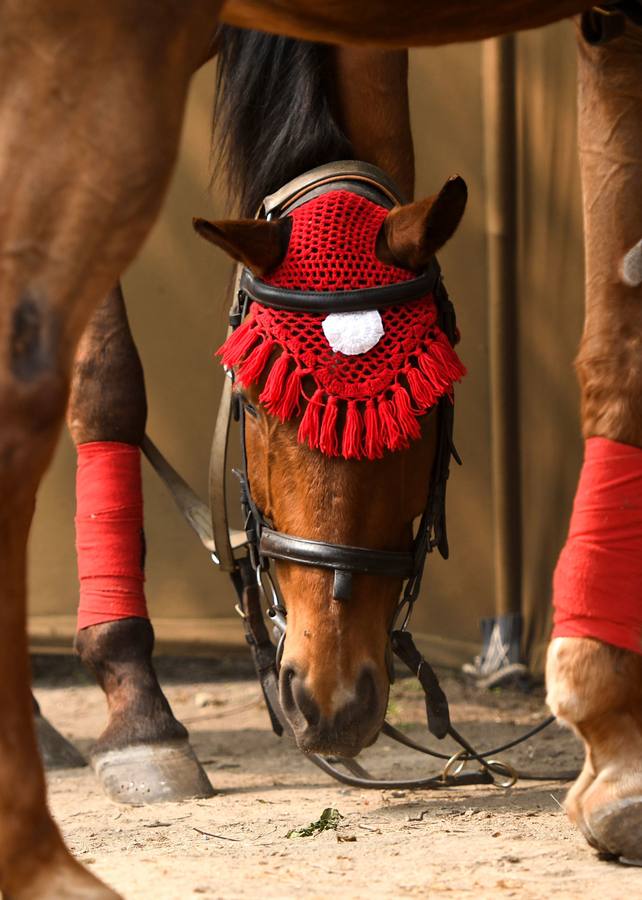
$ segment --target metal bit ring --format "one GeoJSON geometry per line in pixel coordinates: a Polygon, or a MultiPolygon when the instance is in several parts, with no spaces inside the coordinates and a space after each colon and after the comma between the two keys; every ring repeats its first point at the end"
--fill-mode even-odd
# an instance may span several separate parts
{"type": "Polygon", "coordinates": [[[467,757],[468,755],[466,749],[461,749],[451,756],[442,770],[441,777],[444,782],[447,782],[450,777],[455,777],[461,773],[465,767],[468,761],[467,757]]]}
{"type": "Polygon", "coordinates": [[[510,788],[518,781],[518,775],[514,768],[508,764],[499,760],[490,759],[485,762],[485,767],[493,778],[493,785],[506,789],[510,788]]]}

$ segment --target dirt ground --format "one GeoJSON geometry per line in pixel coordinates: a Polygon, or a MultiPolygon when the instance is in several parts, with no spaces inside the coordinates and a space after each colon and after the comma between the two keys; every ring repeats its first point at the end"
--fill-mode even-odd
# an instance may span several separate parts
{"type": "MultiPolygon", "coordinates": [[[[49,773],[50,804],[73,853],[128,900],[177,900],[190,897],[229,898],[425,897],[606,898],[642,896],[642,871],[600,861],[568,823],[560,806],[566,786],[558,781],[520,782],[509,791],[487,786],[436,792],[362,791],[338,785],[315,768],[294,747],[272,735],[257,685],[243,661],[158,660],[161,680],[176,713],[190,730],[193,745],[218,793],[213,799],[135,808],[114,805],[105,798],[89,768],[49,773]],[[330,806],[343,816],[338,827],[310,837],[287,837],[288,831],[312,823],[330,806]]],[[[545,713],[541,688],[527,695],[511,691],[481,692],[467,686],[454,674],[440,673],[450,699],[453,722],[478,746],[495,745],[532,725],[545,713]]],[[[100,691],[83,677],[75,660],[49,657],[35,659],[36,694],[44,714],[85,753],[105,721],[105,705],[100,691]]],[[[524,747],[501,756],[520,769],[539,774],[577,769],[582,752],[572,736],[554,725],[524,747]]],[[[433,774],[437,763],[393,745],[385,737],[359,758],[367,768],[382,777],[433,774]]],[[[427,741],[422,699],[413,681],[400,681],[394,686],[388,718],[417,739],[427,741]]]]}

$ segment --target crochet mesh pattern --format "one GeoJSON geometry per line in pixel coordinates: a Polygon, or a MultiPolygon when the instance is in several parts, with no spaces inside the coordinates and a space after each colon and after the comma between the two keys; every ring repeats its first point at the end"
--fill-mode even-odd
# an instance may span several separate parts
{"type": "MultiPolygon", "coordinates": [[[[266,379],[259,399],[269,413],[284,421],[301,415],[298,440],[328,455],[372,459],[381,457],[386,450],[400,450],[421,435],[418,419],[430,411],[442,396],[452,396],[453,385],[466,371],[437,322],[437,308],[432,295],[380,310],[385,334],[375,346],[361,355],[346,355],[332,350],[321,328],[325,315],[277,310],[253,302],[249,316],[218,351],[225,366],[236,367],[236,381],[244,387],[266,379]]],[[[379,261],[375,253],[376,240],[388,210],[349,191],[332,191],[306,202],[292,212],[292,230],[285,259],[264,279],[268,284],[293,290],[336,291],[383,286],[413,279],[414,273],[379,261]]]]}

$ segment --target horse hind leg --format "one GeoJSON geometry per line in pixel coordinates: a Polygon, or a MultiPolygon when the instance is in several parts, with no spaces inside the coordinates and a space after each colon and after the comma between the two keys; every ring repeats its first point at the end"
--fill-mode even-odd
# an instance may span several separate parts
{"type": "Polygon", "coordinates": [[[42,713],[36,698],[32,695],[35,731],[41,759],[46,770],[73,768],[78,768],[86,766],[86,761],[78,749],[60,733],[56,729],[42,713]]]}
{"type": "MultiPolygon", "coordinates": [[[[81,601],[76,648],[84,665],[92,672],[106,695],[110,721],[91,751],[91,762],[107,795],[117,802],[134,804],[212,796],[213,790],[190,746],[186,729],[175,718],[159,684],[152,662],[154,632],[147,614],[142,582],[142,549],[139,527],[132,532],[115,520],[101,542],[101,554],[112,554],[108,563],[89,561],[90,578],[82,578],[81,601]],[[130,552],[137,568],[141,559],[138,595],[133,603],[118,574],[125,570],[130,552]],[[93,586],[99,574],[110,600],[108,604],[93,586]],[[114,609],[114,596],[120,596],[124,605],[119,611],[114,609]]],[[[80,453],[97,452],[97,462],[107,481],[117,476],[110,463],[112,453],[123,452],[139,467],[140,447],[145,430],[147,410],[143,370],[129,326],[122,291],[117,286],[96,309],[80,343],[75,360],[67,417],[69,429],[80,453]]],[[[134,478],[134,502],[142,504],[141,482],[134,478]]],[[[93,506],[88,528],[95,528],[96,510],[93,506]]],[[[79,555],[85,553],[79,539],[79,555]]],[[[82,571],[88,564],[78,560],[82,571]]]]}

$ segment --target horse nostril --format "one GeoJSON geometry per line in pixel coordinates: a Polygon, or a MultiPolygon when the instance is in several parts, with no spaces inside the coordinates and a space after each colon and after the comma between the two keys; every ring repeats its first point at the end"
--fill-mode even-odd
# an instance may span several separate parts
{"type": "Polygon", "coordinates": [[[291,710],[295,707],[295,703],[292,688],[292,683],[296,674],[294,667],[290,665],[282,667],[280,674],[280,695],[281,703],[285,711],[291,710]]]}
{"type": "Polygon", "coordinates": [[[293,692],[296,705],[307,721],[309,726],[315,726],[319,724],[320,718],[320,710],[316,702],[306,689],[300,679],[294,679],[293,692]]]}
{"type": "Polygon", "coordinates": [[[318,705],[308,692],[301,677],[293,665],[287,665],[282,668],[280,676],[280,697],[285,713],[294,714],[298,713],[303,716],[309,726],[317,726],[320,720],[320,711],[318,705]]]}
{"type": "Polygon", "coordinates": [[[364,712],[370,712],[376,710],[378,706],[378,691],[375,677],[372,671],[368,668],[363,670],[358,679],[356,689],[357,706],[364,712]]]}

